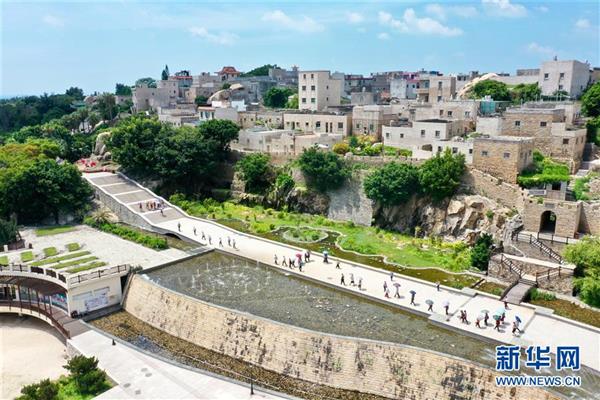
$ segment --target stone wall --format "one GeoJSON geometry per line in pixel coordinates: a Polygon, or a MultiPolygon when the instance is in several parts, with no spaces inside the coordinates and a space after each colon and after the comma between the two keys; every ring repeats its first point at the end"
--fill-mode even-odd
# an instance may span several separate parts
{"type": "Polygon", "coordinates": [[[509,208],[514,208],[521,213],[524,209],[524,205],[526,197],[526,192],[517,185],[508,183],[474,168],[467,168],[463,177],[462,184],[463,190],[489,198],[509,208]]]}
{"type": "Polygon", "coordinates": [[[162,288],[137,274],[132,280],[124,306],[125,310],[145,322],[172,335],[217,352],[231,356],[281,374],[324,385],[394,398],[428,399],[457,398],[466,399],[485,398],[508,399],[553,399],[558,398],[545,391],[531,388],[512,388],[496,387],[494,379],[497,372],[469,362],[440,354],[402,345],[324,334],[298,328],[226,309],[195,300],[162,288]]]}
{"type": "Polygon", "coordinates": [[[527,231],[537,232],[540,230],[543,214],[548,211],[554,213],[556,217],[555,230],[556,235],[564,237],[575,237],[579,229],[582,206],[582,202],[574,202],[548,199],[544,199],[540,204],[537,199],[531,198],[525,202],[525,208],[523,214],[524,229],[527,231]]]}
{"type": "Polygon", "coordinates": [[[91,185],[95,192],[95,197],[114,213],[118,217],[121,222],[148,230],[153,230],[152,226],[147,221],[123,204],[104,192],[99,188],[97,186],[91,185]]]}
{"type": "Polygon", "coordinates": [[[597,202],[582,202],[581,209],[582,207],[582,214],[580,219],[579,232],[592,234],[595,235],[600,235],[600,202],[596,201],[597,202]]]}
{"type": "Polygon", "coordinates": [[[357,171],[357,173],[340,188],[332,191],[328,191],[328,195],[330,200],[328,214],[328,218],[335,220],[346,221],[352,221],[357,224],[369,226],[371,225],[373,213],[373,203],[366,195],[363,189],[363,182],[368,171],[357,171]]]}

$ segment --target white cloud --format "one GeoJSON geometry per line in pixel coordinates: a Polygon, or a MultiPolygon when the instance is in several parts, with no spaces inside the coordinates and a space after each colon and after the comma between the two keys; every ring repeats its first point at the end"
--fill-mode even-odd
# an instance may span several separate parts
{"type": "Polygon", "coordinates": [[[428,4],[425,9],[427,13],[432,15],[437,18],[441,20],[445,20],[449,16],[456,16],[464,18],[469,18],[477,16],[478,12],[476,8],[472,6],[443,6],[434,2],[433,4],[428,4]]]}
{"type": "Polygon", "coordinates": [[[516,18],[519,17],[523,17],[527,15],[527,9],[523,5],[510,3],[510,0],[482,0],[482,4],[483,6],[489,14],[506,17],[516,18]]]}
{"type": "Polygon", "coordinates": [[[55,28],[60,28],[64,27],[64,22],[61,18],[51,15],[47,15],[43,16],[42,20],[45,24],[55,28]]]}
{"type": "Polygon", "coordinates": [[[217,34],[209,32],[206,28],[202,27],[190,27],[189,32],[193,35],[202,38],[210,42],[223,45],[232,45],[237,41],[238,37],[237,35],[232,33],[226,32],[221,32],[217,34]]]}
{"type": "Polygon", "coordinates": [[[348,12],[347,14],[347,18],[348,22],[352,24],[356,24],[360,23],[364,21],[364,18],[362,14],[355,12],[348,12]]]}
{"type": "Polygon", "coordinates": [[[586,30],[590,28],[591,28],[591,24],[589,20],[584,18],[579,18],[575,23],[575,28],[581,30],[586,30]]]}
{"type": "Polygon", "coordinates": [[[446,36],[448,37],[461,35],[463,33],[461,29],[453,27],[449,27],[444,25],[438,21],[428,17],[419,18],[411,7],[405,10],[401,19],[396,19],[390,14],[386,12],[379,12],[378,17],[380,24],[386,26],[403,33],[407,33],[433,35],[446,36]]]}
{"type": "Polygon", "coordinates": [[[536,9],[536,10],[541,12],[544,13],[548,12],[549,10],[549,8],[545,6],[538,6],[534,8],[536,9]]]}
{"type": "Polygon", "coordinates": [[[377,35],[377,38],[381,40],[388,40],[390,39],[390,35],[388,33],[382,32],[377,35]]]}
{"type": "Polygon", "coordinates": [[[546,56],[551,56],[556,55],[556,50],[548,46],[543,46],[535,42],[531,42],[527,47],[527,50],[532,53],[535,53],[540,54],[546,56]]]}
{"type": "Polygon", "coordinates": [[[294,31],[307,33],[318,32],[324,30],[324,27],[313,19],[307,16],[303,16],[292,18],[280,10],[270,11],[266,13],[262,16],[262,20],[266,22],[272,22],[282,28],[294,31]]]}

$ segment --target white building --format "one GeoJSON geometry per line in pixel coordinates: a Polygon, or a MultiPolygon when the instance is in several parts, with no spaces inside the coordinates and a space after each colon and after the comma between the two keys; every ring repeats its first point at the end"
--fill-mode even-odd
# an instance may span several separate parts
{"type": "Polygon", "coordinates": [[[417,79],[395,78],[390,81],[390,94],[391,98],[402,99],[416,99],[417,97],[416,90],[419,82],[417,79]]]}
{"type": "Polygon", "coordinates": [[[551,95],[557,91],[566,91],[572,97],[579,97],[587,87],[590,82],[591,76],[589,65],[575,60],[568,60],[562,61],[554,60],[542,63],[538,79],[538,83],[543,95],[551,95]]]}
{"type": "Polygon", "coordinates": [[[283,113],[284,127],[285,129],[301,131],[305,133],[331,133],[344,135],[344,137],[350,135],[351,123],[351,115],[327,113],[283,113]]]}
{"type": "Polygon", "coordinates": [[[298,84],[299,110],[323,111],[330,107],[340,106],[341,102],[341,98],[344,81],[343,79],[333,79],[329,71],[301,71],[298,75],[298,84]]]}
{"type": "Polygon", "coordinates": [[[341,142],[343,139],[343,134],[327,133],[315,133],[307,134],[292,130],[286,129],[268,130],[258,127],[253,128],[240,131],[237,141],[231,143],[231,148],[244,151],[262,152],[272,154],[301,154],[303,150],[316,146],[327,148],[332,148],[334,144],[341,142]]]}

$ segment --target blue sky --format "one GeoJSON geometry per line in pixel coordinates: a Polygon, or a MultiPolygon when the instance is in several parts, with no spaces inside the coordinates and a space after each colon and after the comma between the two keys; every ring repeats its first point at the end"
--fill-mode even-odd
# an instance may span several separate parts
{"type": "Polygon", "coordinates": [[[38,94],[44,92],[63,92],[68,86],[80,86],[87,93],[94,91],[112,91],[116,82],[131,84],[138,78],[146,76],[158,77],[166,63],[172,72],[187,68],[194,74],[204,71],[217,71],[224,65],[232,65],[243,71],[267,63],[275,63],[284,67],[295,65],[305,69],[326,69],[365,74],[387,70],[437,69],[446,73],[467,72],[472,70],[514,73],[516,68],[533,68],[556,55],[561,59],[587,60],[594,66],[600,66],[599,1],[537,1],[497,0],[423,2],[419,1],[197,1],[143,2],[121,1],[23,2],[0,0],[1,20],[0,95],[38,94]]]}

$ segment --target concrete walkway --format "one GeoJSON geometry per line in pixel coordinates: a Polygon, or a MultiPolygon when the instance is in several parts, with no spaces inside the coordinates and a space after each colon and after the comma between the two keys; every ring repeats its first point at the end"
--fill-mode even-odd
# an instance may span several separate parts
{"type": "MultiPolygon", "coordinates": [[[[416,313],[429,317],[430,321],[446,328],[501,343],[550,346],[554,353],[557,346],[576,345],[581,346],[581,363],[600,371],[600,329],[552,315],[549,311],[529,305],[510,305],[506,313],[506,320],[499,332],[491,327],[476,328],[474,320],[481,310],[489,310],[490,316],[504,304],[497,297],[468,289],[459,290],[443,287],[438,291],[433,283],[397,274],[392,281],[388,272],[367,266],[341,260],[340,270],[335,268],[335,259],[325,264],[322,255],[313,254],[309,263],[299,272],[297,268],[293,270],[274,264],[274,255],[278,257],[280,263],[282,257],[293,258],[301,249],[242,233],[210,221],[188,216],[181,210],[167,203],[171,213],[149,212],[144,209],[140,212],[138,204],[129,204],[129,209],[142,215],[157,231],[174,233],[193,241],[254,260],[341,288],[340,279],[343,273],[348,286],[352,273],[356,282],[362,277],[362,289],[359,293],[357,286],[344,287],[362,295],[387,302],[416,313]],[[516,337],[511,334],[511,325],[517,315],[522,321],[521,328],[525,331],[516,337]],[[459,310],[466,310],[470,324],[461,323],[457,315],[459,310]],[[390,298],[385,298],[383,287],[385,281],[388,285],[390,298]],[[399,284],[400,298],[394,298],[395,284],[399,284]],[[445,315],[442,304],[449,302],[449,316],[445,315]],[[425,300],[433,300],[433,312],[429,311],[425,300]],[[415,304],[411,304],[411,291],[415,292],[415,304]],[[207,240],[201,240],[203,231],[207,240]],[[228,237],[232,245],[228,246],[228,237]]],[[[107,194],[102,181],[110,180],[110,185],[115,185],[117,179],[126,183],[129,191],[145,192],[144,201],[161,199],[141,186],[131,187],[134,182],[109,173],[84,174],[91,183],[107,194]]]]}
{"type": "Polygon", "coordinates": [[[86,356],[96,356],[99,360],[99,367],[119,384],[94,399],[205,399],[210,400],[249,399],[253,398],[266,399],[281,399],[287,397],[281,397],[255,390],[255,394],[251,397],[249,388],[241,384],[214,376],[197,372],[177,366],[146,354],[120,343],[113,346],[110,338],[92,329],[84,333],[76,336],[69,341],[70,345],[86,356]]]}

